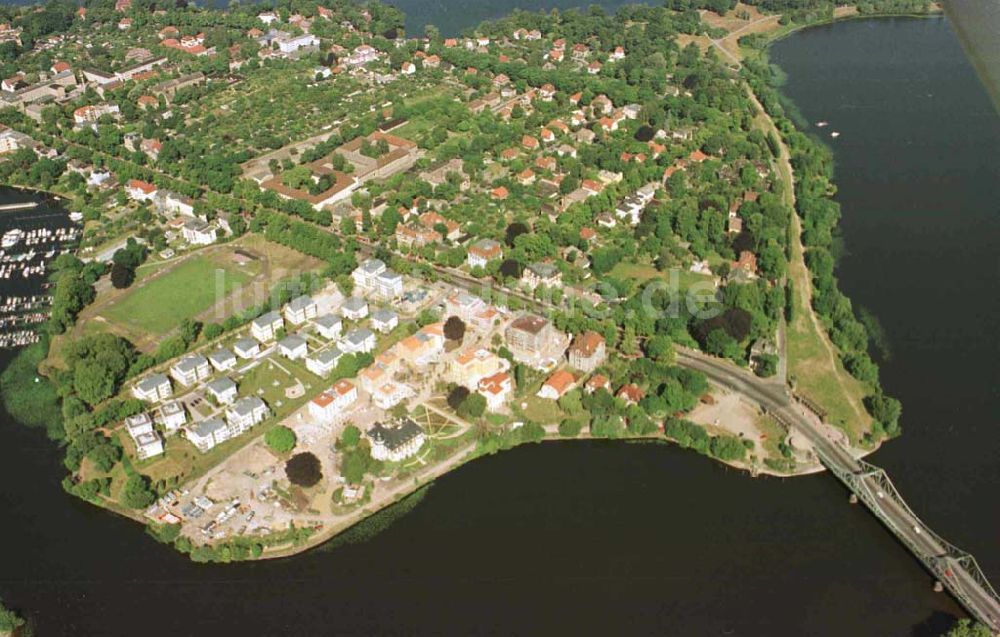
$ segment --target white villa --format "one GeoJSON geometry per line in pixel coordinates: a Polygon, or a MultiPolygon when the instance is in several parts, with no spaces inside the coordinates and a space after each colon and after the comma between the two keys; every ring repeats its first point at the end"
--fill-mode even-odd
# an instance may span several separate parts
{"type": "Polygon", "coordinates": [[[190,354],[183,357],[170,368],[170,375],[181,384],[187,387],[191,386],[198,382],[207,378],[212,374],[210,362],[205,357],[198,354],[190,354]]]}
{"type": "Polygon", "coordinates": [[[388,426],[378,423],[368,430],[367,435],[371,443],[371,456],[378,460],[388,460],[396,462],[403,460],[417,453],[425,441],[424,431],[412,420],[407,418],[397,424],[388,426]]]}
{"type": "Polygon", "coordinates": [[[185,433],[186,438],[203,453],[208,451],[215,446],[222,443],[230,438],[228,426],[221,418],[214,418],[202,421],[186,428],[185,433]]]}
{"type": "Polygon", "coordinates": [[[335,340],[340,337],[343,327],[343,323],[341,318],[333,314],[326,314],[315,319],[314,324],[319,334],[329,340],[335,340]]]}
{"type": "Polygon", "coordinates": [[[251,324],[251,333],[254,338],[261,342],[269,341],[274,339],[277,332],[284,327],[284,322],[280,314],[275,311],[271,311],[253,320],[251,324]]]}
{"type": "Polygon", "coordinates": [[[208,359],[214,369],[220,372],[227,371],[234,368],[237,362],[236,355],[231,351],[225,348],[221,348],[209,354],[208,359]]]}
{"type": "Polygon", "coordinates": [[[306,357],[308,353],[307,344],[305,339],[297,335],[290,335],[282,339],[278,344],[278,349],[281,355],[291,360],[297,360],[306,357]]]}
{"type": "Polygon", "coordinates": [[[236,383],[228,377],[222,377],[207,384],[206,387],[207,392],[221,405],[227,405],[232,404],[236,400],[238,396],[236,383]]]}
{"type": "Polygon", "coordinates": [[[357,297],[351,297],[345,301],[341,307],[341,315],[346,319],[356,321],[360,320],[368,316],[369,311],[368,304],[363,298],[357,297]]]}
{"type": "Polygon", "coordinates": [[[260,347],[259,342],[251,338],[242,338],[234,343],[233,349],[240,358],[249,359],[256,357],[260,352],[260,347]]]}
{"type": "Polygon", "coordinates": [[[376,345],[376,338],[374,333],[370,330],[366,328],[359,328],[347,333],[344,337],[338,344],[339,349],[346,353],[356,353],[360,352],[365,353],[372,351],[376,345]]]}
{"type": "Polygon", "coordinates": [[[144,460],[162,454],[163,450],[162,440],[153,428],[153,423],[148,414],[143,413],[125,418],[125,428],[135,444],[137,459],[144,460]]]}
{"type": "Polygon", "coordinates": [[[241,398],[226,410],[226,418],[233,435],[238,435],[248,430],[268,417],[270,411],[264,401],[255,396],[241,398]]]}
{"type": "Polygon", "coordinates": [[[343,354],[343,352],[335,346],[330,349],[318,353],[306,358],[306,366],[309,371],[319,376],[324,377],[328,376],[336,367],[343,354]]]}
{"type": "Polygon", "coordinates": [[[350,381],[341,380],[328,390],[323,392],[309,403],[309,412],[316,420],[329,421],[336,420],[344,411],[348,407],[358,399],[358,390],[350,381]]]}
{"type": "Polygon", "coordinates": [[[318,313],[318,305],[310,296],[302,295],[289,302],[284,308],[284,318],[290,323],[294,325],[300,325],[310,319],[316,318],[318,313]]]}
{"type": "Polygon", "coordinates": [[[173,433],[186,424],[187,420],[184,407],[179,401],[172,401],[164,404],[156,411],[155,420],[169,433],[173,433]]]}
{"type": "Polygon", "coordinates": [[[393,330],[398,324],[398,316],[394,311],[383,308],[377,310],[371,314],[371,324],[374,329],[382,333],[387,333],[393,330]]]}
{"type": "Polygon", "coordinates": [[[169,378],[163,374],[157,373],[149,376],[135,384],[132,389],[133,396],[138,399],[153,402],[158,402],[172,396],[172,387],[169,378]]]}

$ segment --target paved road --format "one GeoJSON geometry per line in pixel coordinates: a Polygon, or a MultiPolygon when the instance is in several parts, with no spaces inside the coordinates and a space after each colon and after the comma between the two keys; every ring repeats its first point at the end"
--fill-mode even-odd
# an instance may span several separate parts
{"type": "Polygon", "coordinates": [[[986,582],[977,580],[978,569],[974,564],[962,559],[963,554],[932,532],[906,505],[882,471],[859,460],[844,446],[833,441],[817,426],[818,420],[794,402],[785,387],[777,382],[758,379],[748,372],[729,363],[695,351],[677,349],[678,364],[700,371],[717,384],[742,393],[802,435],[811,442],[824,465],[845,482],[872,511],[925,565],[955,596],[976,619],[1000,632],[1000,601],[986,582]]]}

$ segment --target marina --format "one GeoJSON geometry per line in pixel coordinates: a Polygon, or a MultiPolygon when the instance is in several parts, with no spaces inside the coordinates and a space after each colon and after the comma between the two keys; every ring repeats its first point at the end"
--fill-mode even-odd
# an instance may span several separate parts
{"type": "Polygon", "coordinates": [[[38,341],[37,328],[48,320],[52,298],[48,276],[51,262],[62,254],[72,253],[81,235],[81,227],[72,222],[70,215],[54,201],[46,198],[33,201],[0,204],[0,209],[11,213],[0,217],[0,349],[21,347],[38,341]]]}

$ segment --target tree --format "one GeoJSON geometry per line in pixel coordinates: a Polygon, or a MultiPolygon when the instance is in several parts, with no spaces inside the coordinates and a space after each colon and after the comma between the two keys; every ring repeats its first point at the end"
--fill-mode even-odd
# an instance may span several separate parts
{"type": "Polygon", "coordinates": [[[452,389],[447,399],[447,402],[450,407],[457,412],[470,393],[466,387],[458,385],[452,389]]]}
{"type": "Polygon", "coordinates": [[[115,389],[115,378],[107,366],[98,360],[84,360],[76,364],[73,369],[73,388],[80,398],[90,405],[94,405],[112,396],[115,389]]]}
{"type": "Polygon", "coordinates": [[[970,619],[960,619],[943,637],[991,637],[992,633],[988,627],[978,622],[973,623],[970,619]]]}
{"type": "Polygon", "coordinates": [[[452,315],[446,320],[443,327],[443,331],[444,335],[448,340],[461,342],[463,340],[466,329],[465,323],[457,316],[452,315]]]}
{"type": "Polygon", "coordinates": [[[757,375],[765,378],[773,376],[777,373],[777,369],[779,360],[777,356],[772,354],[761,354],[754,357],[754,361],[755,365],[754,370],[757,375]]]}
{"type": "Polygon", "coordinates": [[[520,222],[514,222],[507,227],[505,234],[505,239],[508,246],[514,246],[515,239],[519,236],[530,232],[528,226],[520,222]]]}
{"type": "Polygon", "coordinates": [[[313,453],[305,452],[296,455],[289,459],[285,466],[286,475],[292,484],[304,487],[311,487],[317,484],[322,478],[322,468],[319,460],[313,453]]]}
{"type": "Polygon", "coordinates": [[[356,426],[351,424],[344,428],[338,446],[341,449],[349,449],[357,446],[360,441],[361,435],[360,429],[356,426]]]}
{"type": "Polygon", "coordinates": [[[265,442],[275,452],[281,454],[285,454],[291,451],[295,446],[297,441],[295,433],[287,427],[283,426],[278,426],[268,431],[265,437],[265,442]]]}
{"type": "Polygon", "coordinates": [[[117,289],[124,289],[129,287],[133,282],[135,278],[135,274],[134,271],[119,263],[115,263],[111,269],[110,278],[113,286],[117,289]]]}
{"type": "Polygon", "coordinates": [[[572,419],[568,418],[560,422],[558,429],[559,435],[563,437],[575,437],[579,435],[583,427],[583,422],[578,419],[572,419]]]}
{"type": "Polygon", "coordinates": [[[370,455],[368,449],[363,449],[355,448],[344,454],[341,469],[341,474],[348,483],[354,485],[361,483],[368,468],[370,455]]]}
{"type": "Polygon", "coordinates": [[[122,491],[121,498],[122,504],[130,508],[137,509],[144,509],[151,505],[156,499],[156,495],[151,489],[149,485],[149,478],[140,474],[133,474],[128,478],[122,491]]]}
{"type": "Polygon", "coordinates": [[[480,393],[470,393],[461,404],[457,410],[457,414],[468,420],[474,420],[480,418],[486,409],[486,399],[480,393]]]}

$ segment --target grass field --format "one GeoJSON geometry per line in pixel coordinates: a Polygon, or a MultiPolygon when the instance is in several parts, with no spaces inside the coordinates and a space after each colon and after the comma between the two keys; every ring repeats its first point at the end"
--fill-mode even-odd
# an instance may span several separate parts
{"type": "Polygon", "coordinates": [[[132,329],[162,335],[173,329],[185,318],[191,318],[214,305],[219,299],[219,289],[223,292],[222,296],[228,295],[235,287],[244,284],[253,278],[253,274],[244,269],[209,256],[198,255],[185,261],[171,270],[142,283],[128,294],[104,310],[103,314],[108,320],[122,324],[132,329]]]}
{"type": "MultiPolygon", "coordinates": [[[[651,265],[624,262],[620,262],[608,273],[609,277],[634,280],[641,284],[654,279],[659,279],[671,283],[672,271],[661,272],[651,265]]],[[[686,290],[697,284],[713,286],[713,277],[697,273],[681,268],[676,268],[676,280],[680,291],[686,290]]]]}

